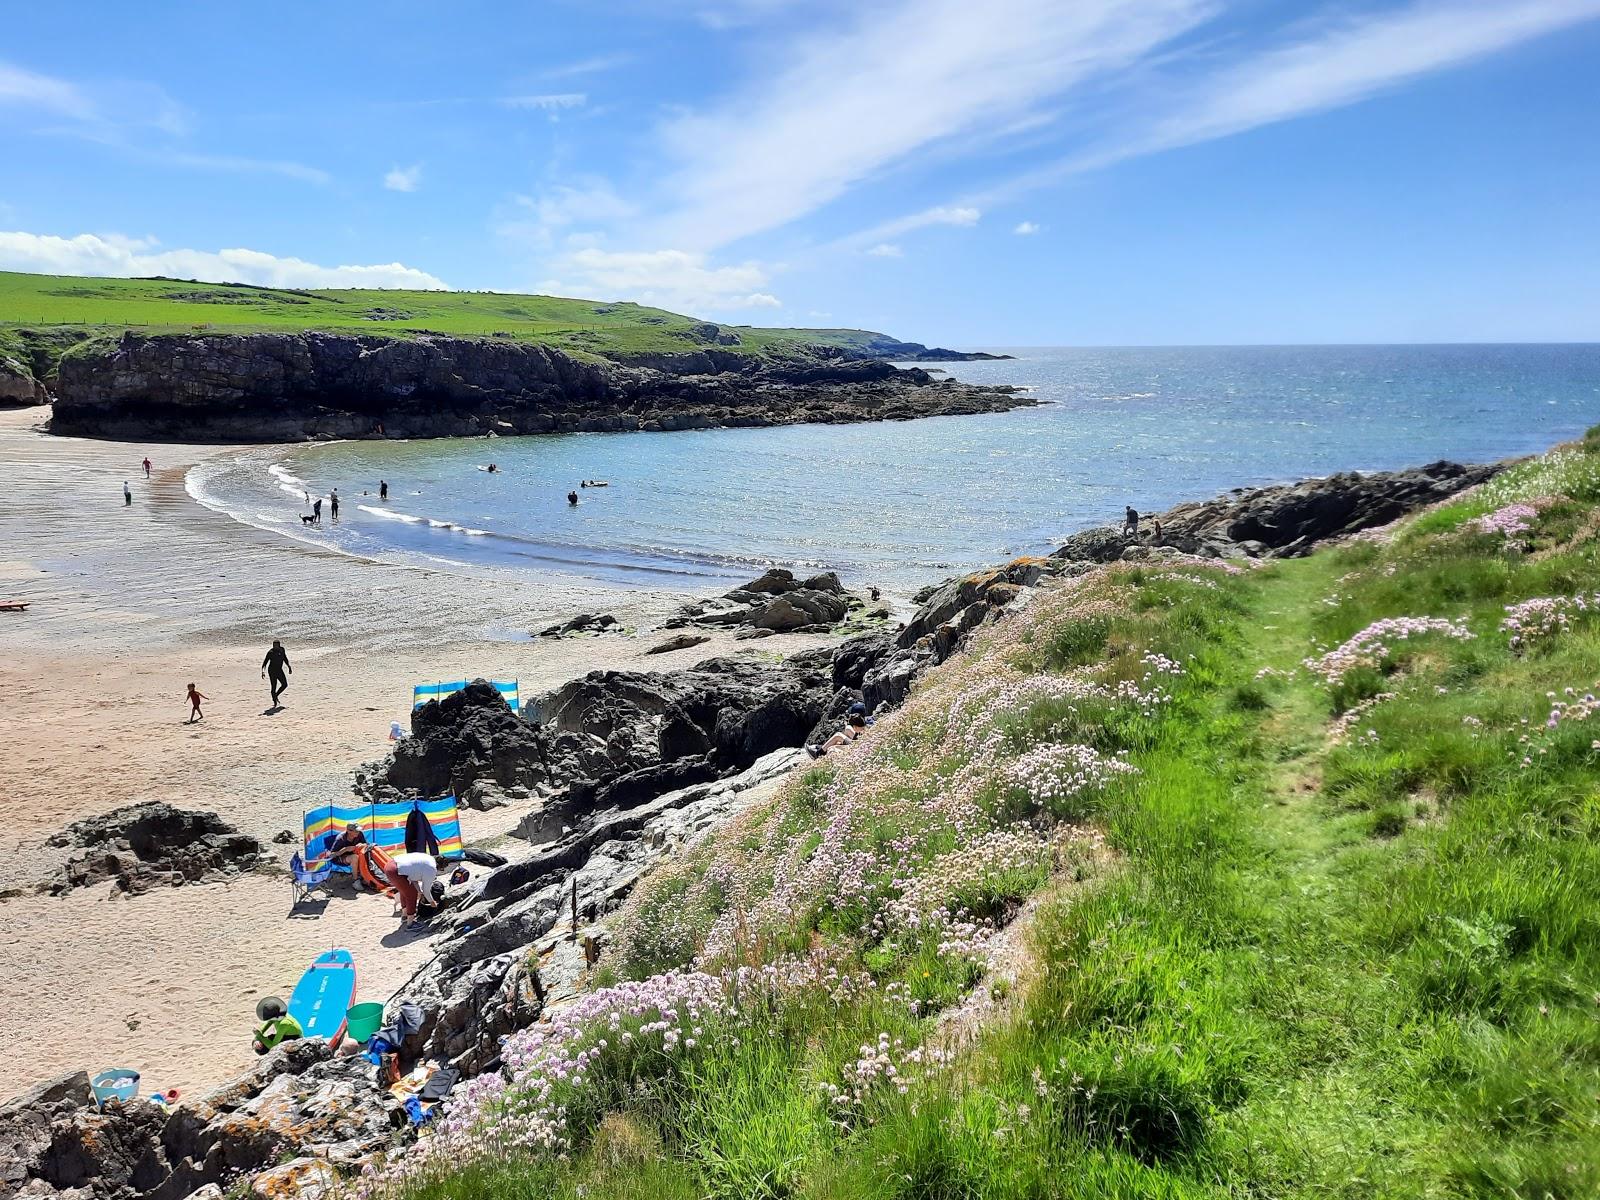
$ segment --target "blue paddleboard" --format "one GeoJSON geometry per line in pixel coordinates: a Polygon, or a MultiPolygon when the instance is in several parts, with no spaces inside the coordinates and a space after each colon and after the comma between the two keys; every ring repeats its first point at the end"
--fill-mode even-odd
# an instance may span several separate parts
{"type": "Polygon", "coordinates": [[[336,1043],[343,1035],[348,1010],[354,1001],[356,986],[356,969],[351,951],[336,948],[319,956],[297,983],[288,1004],[289,1013],[300,1025],[306,1037],[324,1037],[336,1043]]]}

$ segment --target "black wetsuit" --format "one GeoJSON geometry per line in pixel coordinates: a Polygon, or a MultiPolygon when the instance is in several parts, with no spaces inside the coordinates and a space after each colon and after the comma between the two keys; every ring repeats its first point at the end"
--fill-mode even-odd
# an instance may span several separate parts
{"type": "Polygon", "coordinates": [[[388,492],[388,486],[386,482],[380,480],[380,500],[387,500],[388,492]]]}
{"type": "Polygon", "coordinates": [[[282,693],[288,686],[286,673],[290,668],[286,652],[281,645],[274,645],[267,653],[263,661],[263,668],[267,671],[270,685],[272,703],[276,706],[282,693]]]}

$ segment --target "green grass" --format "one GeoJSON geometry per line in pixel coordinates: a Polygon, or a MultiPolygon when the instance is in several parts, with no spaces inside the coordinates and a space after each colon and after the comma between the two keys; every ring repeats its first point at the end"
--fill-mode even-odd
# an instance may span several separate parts
{"type": "MultiPolygon", "coordinates": [[[[1186,662],[1166,715],[1137,722],[1111,708],[1028,700],[997,723],[1005,758],[1056,737],[1124,747],[1141,773],[1068,816],[1094,820],[1119,858],[1085,887],[1055,885],[1028,933],[1034,970],[1019,997],[946,1067],[914,1070],[904,1095],[886,1088],[841,1121],[817,1094],[881,1030],[915,1044],[973,981],[912,940],[858,939],[847,917],[809,906],[783,914],[769,937],[741,943],[749,962],[768,961],[797,946],[829,944],[885,984],[920,984],[926,1004],[915,1018],[877,992],[834,1004],[800,994],[640,1092],[608,1085],[607,1113],[563,1161],[516,1159],[414,1182],[410,1197],[602,1196],[636,1194],[845,1198],[1093,1197],[1590,1200],[1600,1189],[1600,715],[1544,728],[1551,700],[1600,688],[1600,623],[1577,622],[1556,638],[1517,654],[1497,627],[1508,602],[1600,587],[1589,482],[1600,462],[1593,438],[1405,527],[1389,543],[1332,550],[1206,587],[1155,571],[1116,569],[1074,609],[1052,609],[1007,656],[1037,674],[1091,662],[1104,678],[1126,677],[1150,649],[1186,662]],[[1474,640],[1420,639],[1372,671],[1362,692],[1394,695],[1363,713],[1342,743],[1332,736],[1340,703],[1299,661],[1384,616],[1465,616],[1474,640]],[[1545,508],[1521,549],[1475,534],[1465,522],[1503,501],[1567,489],[1581,495],[1545,508]]],[[[676,965],[698,949],[695,930],[764,894],[761,847],[787,841],[810,854],[840,767],[826,767],[644,891],[635,905],[634,974],[676,965]],[[741,863],[737,892],[695,886],[732,855],[741,863]]],[[[935,676],[910,722],[892,728],[894,756],[910,764],[936,744],[938,705],[966,721],[962,691],[942,692],[935,676]]],[[[981,677],[998,651],[982,642],[950,669],[981,677]]],[[[1046,883],[1022,872],[998,886],[1015,898],[1046,883]]],[[[889,826],[872,834],[900,847],[916,831],[889,826]]]]}
{"type": "Polygon", "coordinates": [[[156,279],[113,279],[0,272],[0,354],[27,344],[49,351],[34,373],[43,379],[68,343],[90,336],[103,339],[130,329],[150,334],[273,332],[317,330],[396,336],[429,332],[465,337],[499,337],[544,343],[571,352],[619,359],[713,348],[754,355],[793,355],[809,344],[862,349],[881,334],[859,330],[720,327],[739,336],[738,345],[721,346],[697,318],[636,304],[505,293],[340,289],[301,290],[156,279]]]}

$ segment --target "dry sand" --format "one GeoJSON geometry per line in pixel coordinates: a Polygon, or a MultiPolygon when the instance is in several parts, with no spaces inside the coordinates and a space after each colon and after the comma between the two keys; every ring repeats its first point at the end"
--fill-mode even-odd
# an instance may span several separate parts
{"type": "MultiPolygon", "coordinates": [[[[223,448],[132,444],[49,437],[38,431],[47,410],[0,411],[0,599],[32,602],[26,614],[0,613],[0,793],[6,797],[0,891],[57,871],[65,853],[44,843],[70,821],[145,799],[210,810],[263,839],[299,829],[302,810],[347,795],[353,769],[384,754],[390,720],[405,720],[415,682],[482,675],[520,678],[525,696],[600,666],[666,669],[742,648],[723,635],[696,649],[642,658],[653,638],[606,637],[538,642],[517,634],[579,611],[606,611],[641,629],[659,620],[683,596],[523,577],[470,577],[346,557],[244,525],[194,502],[183,489],[186,469],[223,448]],[[294,668],[284,710],[271,716],[259,662],[273,637],[284,640],[294,668]],[[204,723],[186,726],[185,685],[192,680],[209,696],[204,723]],[[132,483],[135,504],[123,507],[122,480],[132,483]],[[147,453],[156,466],[148,482],[138,464],[147,453]]],[[[384,999],[433,953],[429,938],[402,932],[385,899],[337,897],[290,918],[287,876],[259,871],[226,884],[189,886],[112,899],[108,883],[60,897],[29,894],[0,903],[0,1042],[12,1056],[0,1097],[69,1070],[133,1066],[151,1087],[194,1089],[218,1082],[253,1061],[248,1042],[258,996],[287,993],[314,956],[335,945],[355,952],[361,999],[384,999]]],[[[479,843],[505,836],[517,813],[463,814],[464,836],[479,843]]],[[[764,654],[818,643],[781,636],[760,643],[764,654]]]]}

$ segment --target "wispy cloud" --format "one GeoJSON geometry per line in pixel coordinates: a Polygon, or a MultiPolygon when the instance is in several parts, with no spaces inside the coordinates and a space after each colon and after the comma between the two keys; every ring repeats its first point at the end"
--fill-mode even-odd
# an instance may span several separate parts
{"type": "Polygon", "coordinates": [[[709,110],[672,121],[663,132],[667,152],[678,164],[668,186],[674,209],[662,222],[658,242],[712,249],[793,221],[836,199],[852,187],[925,147],[991,124],[1012,122],[1045,99],[1133,62],[1201,21],[1211,10],[1210,0],[996,0],[980,5],[966,0],[898,0],[861,7],[848,25],[797,40],[787,48],[787,68],[758,78],[709,110]]]}
{"type": "Polygon", "coordinates": [[[864,253],[869,256],[883,258],[898,258],[903,257],[903,248],[896,243],[880,242],[869,247],[864,253]]]}
{"type": "Polygon", "coordinates": [[[540,78],[554,81],[611,71],[634,62],[637,56],[630,52],[614,52],[587,57],[545,68],[538,73],[540,78]]]}
{"type": "Polygon", "coordinates": [[[504,96],[498,101],[502,106],[513,109],[538,110],[553,113],[584,106],[589,98],[585,92],[566,92],[561,93],[504,96]]]}
{"type": "Polygon", "coordinates": [[[54,119],[33,132],[87,141],[140,161],[191,169],[276,175],[321,185],[331,181],[327,171],[298,162],[229,153],[211,153],[194,149],[188,139],[191,114],[160,87],[149,83],[120,81],[80,83],[40,74],[0,61],[0,106],[35,110],[54,119]]]}
{"type": "Polygon", "coordinates": [[[394,166],[383,176],[383,187],[389,190],[404,193],[415,192],[420,185],[423,167],[420,163],[407,167],[394,166]]]}
{"type": "Polygon", "coordinates": [[[1012,231],[1014,235],[1023,236],[1029,236],[1037,234],[1041,231],[1041,226],[1034,222],[1029,220],[1024,220],[1015,225],[1012,231]]]}
{"type": "Polygon", "coordinates": [[[444,289],[448,285],[432,274],[397,263],[326,267],[295,257],[283,257],[245,248],[204,251],[189,249],[160,250],[155,239],[130,237],[118,234],[82,234],[69,238],[14,230],[0,233],[0,268],[28,272],[123,277],[161,275],[212,282],[236,282],[278,287],[338,287],[444,289]]]}
{"type": "Polygon", "coordinates": [[[1103,136],[1086,149],[976,194],[974,202],[999,203],[1073,174],[1102,169],[1128,159],[1239,134],[1257,128],[1348,105],[1426,75],[1446,70],[1600,16],[1600,0],[1421,0],[1396,10],[1327,22],[1289,42],[1250,53],[1219,69],[1157,88],[1145,100],[1145,117],[1121,123],[1116,133],[1103,136]]]}
{"type": "Polygon", "coordinates": [[[713,267],[703,254],[677,250],[635,251],[610,251],[593,247],[574,250],[555,263],[563,277],[545,282],[549,290],[606,299],[631,299],[682,311],[699,314],[778,308],[783,303],[768,290],[770,268],[755,262],[713,267]]]}

